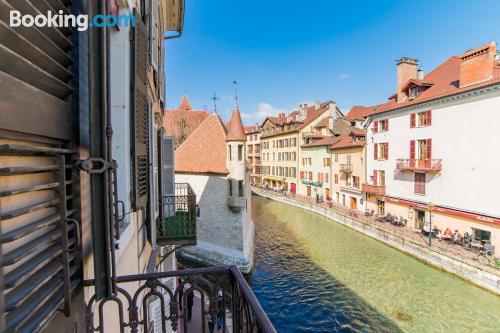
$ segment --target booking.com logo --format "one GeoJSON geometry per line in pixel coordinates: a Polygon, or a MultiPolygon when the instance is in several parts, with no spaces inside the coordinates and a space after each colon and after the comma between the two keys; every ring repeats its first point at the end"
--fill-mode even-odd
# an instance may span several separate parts
{"type": "Polygon", "coordinates": [[[75,28],[79,31],[85,31],[90,27],[95,27],[99,28],[106,27],[135,27],[135,16],[131,15],[95,15],[89,23],[89,15],[79,14],[81,15],[66,14],[61,10],[56,14],[49,11],[48,10],[47,15],[39,14],[34,16],[29,14],[23,15],[19,11],[11,10],[10,13],[10,27],[30,27],[34,26],[39,27],[62,27],[75,28]]]}

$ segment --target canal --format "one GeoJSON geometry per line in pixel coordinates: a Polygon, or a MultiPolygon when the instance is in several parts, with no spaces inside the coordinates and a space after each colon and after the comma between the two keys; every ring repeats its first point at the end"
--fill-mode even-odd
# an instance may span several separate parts
{"type": "Polygon", "coordinates": [[[252,216],[256,226],[255,260],[255,270],[248,278],[254,292],[279,332],[468,332],[500,332],[500,297],[476,287],[452,275],[434,268],[383,244],[314,213],[254,195],[252,199],[252,216]]]}

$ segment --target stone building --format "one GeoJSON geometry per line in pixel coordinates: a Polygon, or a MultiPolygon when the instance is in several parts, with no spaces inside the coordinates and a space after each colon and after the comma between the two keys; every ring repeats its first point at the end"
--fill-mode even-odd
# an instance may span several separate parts
{"type": "Polygon", "coordinates": [[[197,246],[186,248],[181,251],[181,256],[210,265],[231,264],[237,265],[243,273],[249,273],[253,267],[254,239],[254,225],[251,219],[251,208],[250,171],[246,164],[245,143],[245,135],[239,110],[235,108],[228,123],[225,126],[217,114],[212,114],[204,120],[176,150],[175,163],[176,181],[182,183],[189,183],[196,194],[198,207],[197,224],[197,246]]]}

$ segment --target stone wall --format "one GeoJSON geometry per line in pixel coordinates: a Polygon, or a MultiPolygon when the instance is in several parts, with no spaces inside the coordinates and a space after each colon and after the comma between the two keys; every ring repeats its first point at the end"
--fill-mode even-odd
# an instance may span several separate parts
{"type": "MultiPolygon", "coordinates": [[[[200,215],[197,219],[197,246],[185,248],[180,251],[180,255],[195,261],[210,265],[237,265],[243,273],[249,273],[253,267],[253,257],[254,225],[245,209],[238,213],[232,212],[228,207],[227,202],[229,194],[228,178],[220,175],[198,175],[176,174],[176,183],[189,183],[196,194],[196,198],[200,211],[200,215]]],[[[247,206],[250,206],[250,188],[246,193],[247,206]]]]}
{"type": "Polygon", "coordinates": [[[442,269],[448,272],[456,275],[494,293],[500,296],[500,272],[495,272],[494,268],[488,269],[484,269],[463,261],[459,258],[440,251],[436,249],[426,248],[407,239],[390,233],[375,226],[364,223],[352,217],[340,214],[336,212],[314,204],[308,204],[300,202],[290,198],[283,197],[260,191],[254,191],[258,195],[317,213],[334,221],[382,242],[388,245],[413,256],[427,263],[442,269]]]}

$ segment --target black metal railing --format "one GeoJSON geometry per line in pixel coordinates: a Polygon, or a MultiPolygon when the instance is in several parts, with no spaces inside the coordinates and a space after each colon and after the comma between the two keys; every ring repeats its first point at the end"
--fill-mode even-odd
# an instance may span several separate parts
{"type": "MultiPolygon", "coordinates": [[[[116,277],[117,295],[99,301],[93,295],[87,304],[86,313],[86,329],[87,333],[99,332],[103,333],[107,332],[106,327],[119,327],[119,332],[166,332],[169,324],[173,331],[180,331],[184,333],[195,332],[209,332],[211,327],[215,327],[219,324],[223,332],[232,332],[237,333],[258,332],[271,333],[276,332],[272,324],[238,268],[234,266],[224,266],[142,274],[116,277]],[[131,282],[139,282],[139,287],[132,292],[121,286],[131,282]],[[153,303],[157,303],[155,313],[151,313],[153,303]],[[109,320],[118,320],[120,323],[110,323],[109,320]],[[194,304],[189,311],[189,303],[194,304]],[[188,320],[190,311],[193,316],[188,320]],[[105,306],[109,303],[116,306],[105,306]]],[[[93,287],[94,280],[85,281],[85,287],[93,287]]]]}
{"type": "Polygon", "coordinates": [[[163,218],[160,219],[157,228],[157,245],[196,245],[196,195],[188,183],[175,183],[175,195],[162,196],[162,211],[163,218]]]}

